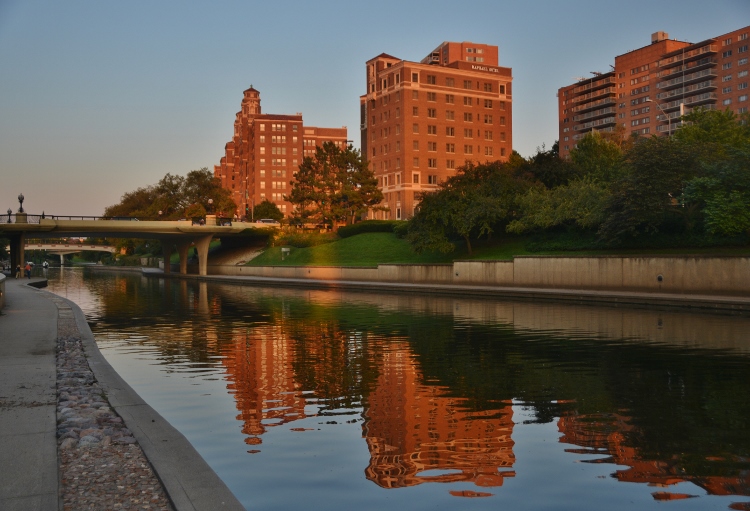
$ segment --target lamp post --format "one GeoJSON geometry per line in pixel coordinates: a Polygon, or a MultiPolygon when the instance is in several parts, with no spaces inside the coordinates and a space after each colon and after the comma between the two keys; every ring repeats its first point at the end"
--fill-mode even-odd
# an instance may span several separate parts
{"type": "Polygon", "coordinates": [[[18,196],[19,205],[20,204],[18,212],[20,213],[24,213],[23,206],[24,197],[22,193],[18,196]]]}
{"type": "MultiPolygon", "coordinates": [[[[671,118],[664,110],[659,103],[648,98],[643,102],[654,103],[658,107],[662,114],[666,116],[668,121],[668,136],[672,136],[671,122],[671,118]]],[[[684,103],[681,102],[679,105],[680,109],[680,119],[684,114],[684,103]]]]}
{"type": "Polygon", "coordinates": [[[208,201],[208,213],[211,214],[213,213],[212,208],[213,203],[213,199],[209,198],[208,201]]]}
{"type": "Polygon", "coordinates": [[[7,223],[11,223],[12,208],[8,208],[7,213],[8,214],[8,218],[7,223]]]}

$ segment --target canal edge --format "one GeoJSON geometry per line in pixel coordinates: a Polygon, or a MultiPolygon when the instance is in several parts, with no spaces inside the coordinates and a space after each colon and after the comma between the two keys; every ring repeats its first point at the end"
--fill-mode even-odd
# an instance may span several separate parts
{"type": "Polygon", "coordinates": [[[218,509],[232,511],[245,511],[245,508],[231,491],[185,437],[155,410],[142,399],[105,359],[98,347],[93,334],[80,307],[73,301],[45,290],[39,290],[63,301],[69,305],[79,332],[89,366],[111,406],[122,419],[135,438],[165,489],[176,511],[213,511],[218,509]]]}

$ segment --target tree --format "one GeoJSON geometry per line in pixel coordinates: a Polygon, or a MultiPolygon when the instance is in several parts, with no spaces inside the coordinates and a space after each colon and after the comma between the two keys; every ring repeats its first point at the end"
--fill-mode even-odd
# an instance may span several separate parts
{"type": "Polygon", "coordinates": [[[167,173],[157,184],[125,193],[122,197],[120,203],[105,208],[104,217],[128,216],[145,218],[176,219],[187,217],[186,208],[197,203],[207,208],[209,199],[213,200],[213,212],[220,216],[233,216],[236,210],[236,205],[231,198],[231,192],[223,188],[219,179],[213,176],[207,168],[191,171],[184,177],[167,173]]]}
{"type": "Polygon", "coordinates": [[[339,222],[353,223],[357,217],[362,215],[382,201],[383,196],[377,185],[377,180],[358,150],[353,149],[351,145],[343,151],[332,142],[327,142],[316,150],[315,157],[305,157],[291,184],[291,193],[284,198],[296,206],[294,217],[304,222],[314,222],[329,225],[339,222]]]}
{"type": "Polygon", "coordinates": [[[579,175],[587,175],[599,180],[610,182],[616,180],[620,173],[620,164],[623,154],[622,144],[614,141],[610,137],[598,132],[591,132],[584,136],[570,153],[571,160],[578,168],[579,175]]]}
{"type": "Polygon", "coordinates": [[[438,191],[419,194],[420,203],[414,217],[409,223],[407,239],[416,251],[434,250],[450,252],[456,249],[452,239],[456,237],[462,238],[466,244],[468,252],[472,253],[472,239],[491,234],[498,225],[513,218],[517,198],[530,186],[529,182],[516,177],[516,169],[499,162],[476,165],[469,162],[458,170],[456,174],[439,184],[438,191]]]}
{"type": "Polygon", "coordinates": [[[253,218],[257,220],[260,219],[272,219],[281,222],[285,216],[274,203],[266,199],[253,208],[253,218]]]}
{"type": "Polygon", "coordinates": [[[667,214],[671,213],[686,220],[686,227],[690,228],[691,214],[695,212],[695,208],[683,202],[680,208],[680,203],[686,183],[700,172],[695,149],[691,146],[681,143],[673,137],[652,137],[638,141],[625,156],[623,164],[623,176],[613,186],[612,199],[606,213],[607,217],[599,232],[605,241],[616,244],[631,238],[646,234],[654,234],[658,232],[667,219],[667,214]]]}

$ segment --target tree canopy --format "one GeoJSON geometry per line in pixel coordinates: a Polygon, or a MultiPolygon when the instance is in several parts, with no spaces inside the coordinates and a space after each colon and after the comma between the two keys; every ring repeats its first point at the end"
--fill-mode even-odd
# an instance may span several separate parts
{"type": "Polygon", "coordinates": [[[296,206],[294,218],[303,222],[313,222],[331,226],[335,223],[352,223],[358,217],[377,206],[384,198],[377,186],[377,180],[358,150],[353,149],[351,145],[342,150],[332,142],[325,142],[322,147],[317,147],[315,157],[305,157],[291,183],[291,192],[285,199],[296,206]]]}
{"type": "Polygon", "coordinates": [[[219,216],[234,216],[237,206],[231,198],[231,193],[222,187],[219,179],[215,177],[207,168],[189,171],[185,177],[168,173],[155,185],[139,188],[131,192],[126,192],[119,203],[105,208],[104,217],[132,217],[170,219],[179,219],[187,216],[186,211],[188,207],[196,205],[209,209],[209,200],[213,200],[210,210],[219,216]]]}

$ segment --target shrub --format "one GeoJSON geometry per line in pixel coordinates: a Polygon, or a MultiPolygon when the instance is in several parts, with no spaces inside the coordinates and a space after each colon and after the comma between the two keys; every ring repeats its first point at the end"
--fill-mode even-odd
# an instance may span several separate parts
{"type": "Polygon", "coordinates": [[[345,238],[364,233],[373,232],[394,232],[397,227],[403,224],[405,225],[408,222],[395,220],[368,220],[358,223],[341,227],[337,231],[338,237],[345,238]]]}

